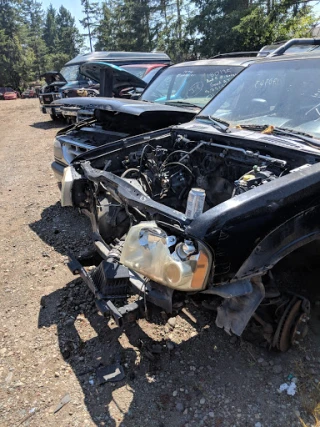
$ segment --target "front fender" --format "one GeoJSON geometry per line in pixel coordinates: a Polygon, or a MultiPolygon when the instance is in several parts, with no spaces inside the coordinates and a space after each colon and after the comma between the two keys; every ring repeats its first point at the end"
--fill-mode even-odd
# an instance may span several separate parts
{"type": "Polygon", "coordinates": [[[317,205],[302,212],[286,221],[276,228],[260,241],[243,264],[235,275],[234,280],[238,280],[245,277],[250,277],[259,274],[263,274],[269,270],[283,258],[295,250],[316,239],[320,238],[320,206],[317,205]]]}

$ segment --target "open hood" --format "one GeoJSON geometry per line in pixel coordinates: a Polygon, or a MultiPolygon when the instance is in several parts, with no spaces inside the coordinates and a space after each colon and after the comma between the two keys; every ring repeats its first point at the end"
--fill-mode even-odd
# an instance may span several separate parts
{"type": "Polygon", "coordinates": [[[94,110],[114,112],[115,113],[122,113],[135,116],[139,116],[147,112],[161,113],[166,112],[170,113],[177,112],[185,114],[190,120],[200,111],[200,108],[190,108],[167,105],[159,103],[154,103],[136,100],[127,99],[125,100],[117,98],[97,97],[98,98],[87,97],[79,98],[65,98],[54,101],[54,104],[61,106],[71,106],[81,108],[86,108],[94,110]]]}
{"type": "Polygon", "coordinates": [[[111,69],[113,72],[113,84],[114,88],[123,87],[125,86],[130,87],[139,87],[143,88],[146,87],[147,83],[143,81],[143,80],[123,69],[122,68],[109,63],[99,62],[88,62],[80,65],[80,73],[85,76],[94,81],[100,83],[100,69],[111,69]]]}
{"type": "Polygon", "coordinates": [[[44,78],[48,86],[49,85],[54,83],[57,84],[63,83],[63,84],[67,83],[67,81],[60,72],[54,71],[48,71],[41,75],[40,78],[44,78]]]}
{"type": "MultiPolygon", "coordinates": [[[[184,108],[154,103],[132,100],[124,100],[113,98],[91,98],[65,98],[53,102],[52,106],[59,105],[61,112],[77,112],[82,109],[94,111],[94,115],[98,122],[106,129],[117,132],[121,129],[121,132],[130,135],[136,135],[170,126],[188,122],[199,112],[199,109],[184,108]]],[[[73,126],[80,126],[78,124],[73,126]]]]}

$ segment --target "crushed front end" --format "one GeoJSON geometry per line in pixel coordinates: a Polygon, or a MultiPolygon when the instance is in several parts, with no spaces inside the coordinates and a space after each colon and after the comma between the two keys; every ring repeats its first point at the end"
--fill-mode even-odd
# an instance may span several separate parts
{"type": "MultiPolygon", "coordinates": [[[[186,295],[199,298],[217,312],[216,325],[240,337],[251,318],[259,324],[269,345],[284,350],[305,334],[305,327],[310,311],[310,304],[306,299],[297,295],[280,294],[272,278],[271,270],[283,248],[281,240],[269,251],[260,250],[266,240],[281,226],[285,215],[295,218],[301,214],[301,203],[307,207],[307,197],[313,198],[305,188],[317,182],[320,166],[313,166],[309,163],[319,155],[315,152],[305,155],[298,151],[270,145],[266,147],[265,141],[243,138],[241,133],[232,138],[216,133],[213,138],[205,133],[166,129],[118,141],[106,147],[100,147],[76,159],[71,167],[66,168],[62,185],[62,205],[79,207],[91,219],[95,244],[94,255],[96,268],[89,272],[71,255],[69,267],[75,273],[79,273],[95,295],[98,309],[105,315],[112,315],[119,325],[145,311],[148,304],[152,303],[171,314],[175,301],[184,301],[186,295]],[[190,209],[190,197],[199,188],[206,194],[199,211],[190,209]],[[259,250],[267,259],[251,264],[259,250]]],[[[92,261],[84,259],[82,264],[93,265],[92,261]]]]}

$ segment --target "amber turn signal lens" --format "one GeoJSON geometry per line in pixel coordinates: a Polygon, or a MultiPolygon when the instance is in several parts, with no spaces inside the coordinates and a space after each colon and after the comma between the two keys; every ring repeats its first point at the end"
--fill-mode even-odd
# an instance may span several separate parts
{"type": "Polygon", "coordinates": [[[201,289],[206,278],[209,266],[209,261],[207,255],[202,251],[200,251],[195,271],[194,271],[192,280],[191,284],[191,288],[194,289],[201,289]]]}

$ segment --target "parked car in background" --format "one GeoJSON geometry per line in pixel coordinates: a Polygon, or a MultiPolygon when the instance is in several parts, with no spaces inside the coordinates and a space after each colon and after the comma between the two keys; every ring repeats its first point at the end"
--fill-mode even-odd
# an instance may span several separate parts
{"type": "Polygon", "coordinates": [[[52,165],[56,178],[61,181],[64,167],[70,163],[74,157],[82,152],[122,137],[139,134],[173,125],[190,121],[234,76],[246,68],[255,58],[221,58],[180,63],[167,68],[146,88],[139,100],[124,100],[113,98],[79,98],[63,99],[52,103],[59,108],[78,115],[82,119],[87,118],[92,119],[95,110],[95,120],[80,126],[69,127],[59,132],[55,140],[54,161],[52,165]]]}
{"type": "Polygon", "coordinates": [[[35,90],[33,89],[27,89],[21,93],[21,97],[22,99],[31,98],[36,98],[37,96],[37,94],[35,90]]]}
{"type": "Polygon", "coordinates": [[[59,109],[50,105],[53,100],[61,98],[64,94],[68,97],[68,91],[71,91],[89,87],[95,83],[80,73],[80,65],[93,61],[103,62],[119,66],[142,63],[169,64],[171,63],[170,57],[164,53],[142,52],[92,52],[84,55],[79,55],[67,63],[60,71],[60,73],[54,72],[45,73],[44,77],[48,74],[53,73],[52,78],[42,90],[44,97],[39,97],[41,104],[40,108],[43,113],[49,113],[53,119],[61,116],[59,109]],[[55,84],[59,82],[64,82],[64,84],[55,84]]]}
{"type": "Polygon", "coordinates": [[[10,100],[17,99],[17,93],[15,90],[10,87],[0,87],[0,100],[10,100]]]}
{"type": "MultiPolygon", "coordinates": [[[[289,47],[285,46],[283,54],[289,54],[296,53],[296,54],[300,53],[309,52],[319,48],[318,46],[311,43],[306,45],[303,41],[307,39],[293,39],[291,40],[290,41],[291,45],[289,47]]],[[[277,50],[281,47],[286,45],[287,41],[279,41],[269,45],[267,45],[261,48],[257,55],[259,57],[265,57],[271,54],[277,50]]],[[[311,40],[315,40],[313,39],[308,39],[311,40]]]]}
{"type": "Polygon", "coordinates": [[[101,71],[109,71],[109,79],[113,81],[109,84],[112,88],[112,96],[117,97],[121,97],[121,93],[124,89],[133,88],[145,88],[147,84],[145,81],[127,69],[128,66],[124,66],[120,67],[113,64],[103,62],[91,61],[80,66],[80,73],[86,77],[90,81],[95,83],[86,88],[64,90],[63,93],[64,97],[68,98],[81,97],[95,97],[100,95],[100,83],[101,71]]]}
{"type": "MultiPolygon", "coordinates": [[[[77,96],[73,97],[70,102],[66,101],[60,102],[59,108],[64,119],[69,123],[76,122],[78,110],[81,108],[74,99],[75,98],[82,97],[89,98],[87,103],[90,103],[92,97],[98,97],[100,94],[100,85],[101,71],[108,71],[109,75],[108,79],[111,90],[112,96],[116,98],[125,98],[130,97],[130,93],[134,91],[138,91],[142,92],[147,85],[148,84],[144,81],[145,77],[141,78],[130,72],[133,69],[128,66],[120,67],[102,62],[91,61],[80,66],[80,70],[81,74],[87,77],[91,81],[98,82],[95,86],[91,86],[87,88],[68,90],[66,94],[66,98],[69,98],[70,92],[77,96]]],[[[157,68],[157,72],[159,72],[159,68],[157,68]]],[[[53,105],[57,105],[56,101],[53,105]]]]}
{"type": "Polygon", "coordinates": [[[62,98],[62,88],[66,85],[67,81],[61,72],[53,71],[49,71],[40,76],[45,79],[46,83],[41,89],[39,93],[40,110],[45,114],[50,114],[52,120],[57,120],[61,115],[59,107],[52,107],[51,103],[55,100],[62,98]]]}
{"type": "MultiPolygon", "coordinates": [[[[233,79],[195,118],[192,122],[120,140],[84,153],[77,157],[65,171],[62,186],[61,203],[65,206],[74,206],[88,215],[92,222],[97,259],[96,268],[88,273],[77,259],[70,255],[70,270],[81,276],[95,295],[97,307],[104,315],[112,315],[119,326],[149,301],[171,314],[174,302],[197,295],[199,307],[207,307],[217,312],[216,324],[230,334],[241,336],[249,321],[268,347],[283,351],[300,343],[307,332],[310,309],[304,283],[294,283],[284,274],[278,276],[277,264],[285,261],[290,270],[296,259],[308,259],[308,268],[318,268],[318,253],[320,234],[320,89],[320,53],[316,51],[283,56],[283,47],[274,56],[254,63],[233,79]],[[123,302],[117,306],[110,301],[122,290],[123,302]],[[132,293],[136,294],[135,307],[132,300],[132,293]]],[[[314,270],[314,294],[319,295],[317,284],[318,270],[314,270]]],[[[309,40],[311,44],[320,45],[320,40],[309,40]]]]}
{"type": "Polygon", "coordinates": [[[123,68],[133,74],[142,79],[147,83],[149,83],[154,76],[164,67],[170,65],[168,64],[130,64],[132,65],[127,65],[123,66],[123,68]]]}
{"type": "MultiPolygon", "coordinates": [[[[73,89],[67,89],[63,90],[63,97],[68,97],[87,96],[92,97],[100,95],[100,69],[109,68],[113,68],[115,77],[120,77],[121,71],[126,71],[131,75],[135,76],[142,84],[137,87],[137,80],[132,81],[134,82],[133,87],[126,87],[120,90],[115,90],[113,96],[118,97],[128,97],[127,93],[130,91],[134,91],[141,94],[146,85],[160,72],[162,68],[168,66],[164,64],[137,64],[125,65],[118,67],[113,64],[103,62],[91,61],[80,66],[80,73],[86,77],[92,83],[87,86],[80,89],[75,88],[73,89]]],[[[125,80],[124,83],[126,85],[125,80]]]]}

